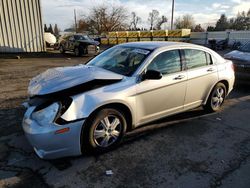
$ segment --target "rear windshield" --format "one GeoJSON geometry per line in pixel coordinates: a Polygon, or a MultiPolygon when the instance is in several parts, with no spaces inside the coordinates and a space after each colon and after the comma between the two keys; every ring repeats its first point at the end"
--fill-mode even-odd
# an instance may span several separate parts
{"type": "Polygon", "coordinates": [[[100,67],[107,70],[126,76],[132,76],[133,74],[151,52],[151,51],[143,49],[131,47],[117,46],[114,47],[109,49],[97,56],[88,63],[88,65],[100,67]]]}

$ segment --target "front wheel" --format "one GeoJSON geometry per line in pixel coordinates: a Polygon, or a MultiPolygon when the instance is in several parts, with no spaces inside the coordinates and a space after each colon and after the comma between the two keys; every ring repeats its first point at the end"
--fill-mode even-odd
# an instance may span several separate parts
{"type": "Polygon", "coordinates": [[[225,85],[223,83],[219,83],[213,88],[212,92],[211,92],[206,104],[204,107],[205,109],[206,110],[210,112],[215,112],[220,110],[222,105],[224,101],[226,96],[226,91],[227,93],[225,85]]]}
{"type": "Polygon", "coordinates": [[[59,49],[60,53],[65,53],[65,51],[62,45],[60,45],[59,49]]]}
{"type": "Polygon", "coordinates": [[[103,109],[98,112],[92,117],[88,120],[84,126],[82,134],[82,147],[84,151],[95,153],[102,153],[112,149],[120,143],[125,133],[127,125],[124,115],[119,110],[110,108],[106,108],[108,109],[103,109]]]}

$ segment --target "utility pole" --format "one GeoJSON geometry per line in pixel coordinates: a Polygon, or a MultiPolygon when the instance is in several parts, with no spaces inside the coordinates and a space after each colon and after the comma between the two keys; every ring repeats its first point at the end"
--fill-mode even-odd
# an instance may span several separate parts
{"type": "Polygon", "coordinates": [[[76,10],[74,8],[74,14],[75,26],[75,31],[77,34],[77,27],[76,14],[76,10]]]}
{"type": "Polygon", "coordinates": [[[174,0],[172,0],[172,10],[171,23],[171,30],[173,30],[173,26],[174,12],[174,0]]]}

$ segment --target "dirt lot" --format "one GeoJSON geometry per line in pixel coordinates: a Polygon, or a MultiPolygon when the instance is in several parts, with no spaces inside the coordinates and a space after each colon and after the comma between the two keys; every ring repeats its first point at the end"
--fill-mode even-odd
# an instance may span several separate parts
{"type": "Polygon", "coordinates": [[[21,104],[26,98],[27,85],[30,78],[51,67],[74,65],[85,62],[87,58],[59,57],[55,58],[29,58],[17,60],[0,59],[0,187],[116,187],[240,187],[250,187],[250,125],[249,121],[250,109],[250,88],[246,86],[237,86],[226,101],[223,109],[220,113],[206,114],[201,108],[170,118],[166,118],[151,125],[136,130],[128,135],[124,142],[118,149],[99,156],[83,156],[50,161],[41,160],[36,156],[23,134],[21,123],[24,110],[21,104]],[[110,176],[105,175],[105,170],[112,170],[114,174],[110,176]]]}

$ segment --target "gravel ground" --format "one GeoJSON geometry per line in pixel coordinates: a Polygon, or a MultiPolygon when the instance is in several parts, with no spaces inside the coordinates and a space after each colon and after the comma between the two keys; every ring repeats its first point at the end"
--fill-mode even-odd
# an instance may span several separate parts
{"type": "Polygon", "coordinates": [[[5,59],[0,59],[0,187],[79,187],[228,187],[250,187],[250,126],[249,122],[250,106],[250,86],[237,86],[227,99],[221,112],[207,114],[200,108],[158,121],[150,125],[138,129],[128,134],[120,147],[115,150],[99,156],[82,156],[50,161],[41,160],[36,156],[23,134],[21,123],[24,110],[20,105],[26,98],[27,87],[29,79],[41,72],[52,67],[73,65],[85,62],[89,57],[78,58],[68,57],[51,58],[5,59]],[[106,170],[112,170],[113,174],[109,176],[105,175],[106,170]]]}

